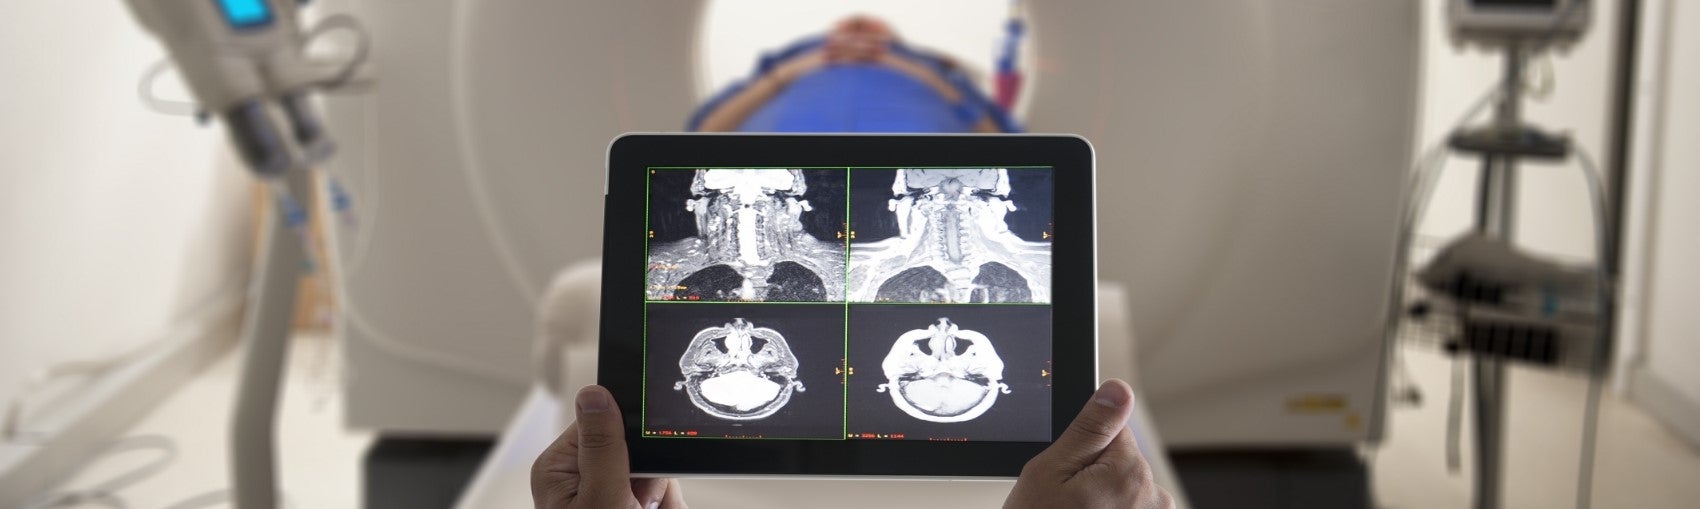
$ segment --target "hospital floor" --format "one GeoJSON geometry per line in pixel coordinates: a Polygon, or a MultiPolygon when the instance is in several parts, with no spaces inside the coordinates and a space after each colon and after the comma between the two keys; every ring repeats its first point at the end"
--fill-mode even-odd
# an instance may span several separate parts
{"type": "MultiPolygon", "coordinates": [[[[376,439],[370,432],[352,432],[342,429],[341,351],[329,337],[311,334],[298,336],[292,347],[278,430],[281,488],[291,508],[357,508],[369,494],[363,492],[363,464],[376,439]]],[[[1370,456],[1371,480],[1378,505],[1389,508],[1468,507],[1470,492],[1468,437],[1464,443],[1463,472],[1447,474],[1444,447],[1449,363],[1437,354],[1411,350],[1406,356],[1411,375],[1424,393],[1423,406],[1392,410],[1388,442],[1370,456]]],[[[233,354],[225,356],[133,427],[132,435],[155,434],[172,438],[179,452],[173,463],[157,475],[118,493],[130,507],[145,509],[165,507],[228,487],[227,422],[236,372],[233,354]]],[[[1510,429],[1514,430],[1508,449],[1507,507],[1568,507],[1574,484],[1582,381],[1520,370],[1512,375],[1510,429]]],[[[1594,499],[1594,507],[1689,508],[1700,495],[1700,451],[1682,442],[1637,407],[1609,397],[1602,410],[1594,499]]],[[[136,453],[98,460],[63,486],[68,489],[95,484],[151,460],[136,453]]]]}

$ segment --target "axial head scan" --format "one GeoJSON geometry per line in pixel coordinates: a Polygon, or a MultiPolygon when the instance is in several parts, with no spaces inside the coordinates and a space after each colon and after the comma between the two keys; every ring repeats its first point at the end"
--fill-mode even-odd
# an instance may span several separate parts
{"type": "Polygon", "coordinates": [[[947,423],[969,421],[986,412],[996,401],[998,395],[1010,393],[1009,387],[1002,382],[1004,365],[987,336],[975,331],[962,329],[947,318],[940,318],[939,322],[924,329],[912,330],[900,335],[881,365],[888,383],[880,385],[876,391],[890,393],[893,403],[901,410],[914,418],[930,422],[947,423]]]}
{"type": "Polygon", "coordinates": [[[758,420],[773,415],[789,401],[794,391],[804,391],[803,383],[797,380],[798,361],[783,336],[773,329],[756,327],[742,318],[735,318],[731,323],[702,330],[695,335],[678,363],[685,380],[674,383],[674,390],[685,390],[694,405],[708,414],[721,419],[740,421],[758,420]]]}

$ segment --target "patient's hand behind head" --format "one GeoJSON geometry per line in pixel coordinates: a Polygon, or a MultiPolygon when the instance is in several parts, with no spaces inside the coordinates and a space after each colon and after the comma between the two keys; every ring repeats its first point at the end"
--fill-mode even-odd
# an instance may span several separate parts
{"type": "Polygon", "coordinates": [[[828,61],[835,63],[861,63],[874,62],[885,54],[896,37],[889,25],[879,19],[863,15],[855,15],[839,21],[827,35],[824,47],[828,61]]]}

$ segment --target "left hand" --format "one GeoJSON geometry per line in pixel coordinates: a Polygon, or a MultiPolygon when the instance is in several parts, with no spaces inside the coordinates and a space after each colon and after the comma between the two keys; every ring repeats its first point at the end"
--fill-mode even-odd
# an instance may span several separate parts
{"type": "Polygon", "coordinates": [[[600,386],[590,385],[580,390],[575,401],[576,420],[534,462],[531,473],[531,488],[535,507],[542,509],[686,509],[682,492],[677,480],[653,478],[632,479],[621,414],[610,393],[600,386]]]}

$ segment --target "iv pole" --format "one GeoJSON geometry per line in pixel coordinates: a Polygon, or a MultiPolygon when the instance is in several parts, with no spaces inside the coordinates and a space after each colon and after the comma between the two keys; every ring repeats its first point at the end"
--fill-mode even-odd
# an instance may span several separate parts
{"type": "MultiPolygon", "coordinates": [[[[1502,80],[1492,120],[1482,128],[1460,128],[1449,135],[1448,144],[1452,150],[1476,155],[1482,159],[1473,230],[1483,237],[1513,245],[1516,229],[1518,162],[1524,159],[1564,161],[1575,155],[1567,137],[1549,135],[1522,119],[1521,102],[1524,91],[1523,74],[1527,57],[1540,49],[1540,41],[1512,39],[1506,42],[1502,80]]],[[[1503,506],[1506,399],[1509,380],[1505,366],[1512,359],[1488,352],[1465,352],[1474,381],[1471,387],[1477,454],[1475,458],[1475,508],[1491,509],[1503,506]]],[[[1586,484],[1591,481],[1595,421],[1598,413],[1599,386],[1609,356],[1610,334],[1605,321],[1612,309],[1614,280],[1605,268],[1604,230],[1611,227],[1603,222],[1595,226],[1599,253],[1595,299],[1594,345],[1576,351],[1587,351],[1590,358],[1586,370],[1591,386],[1585,401],[1582,460],[1578,482],[1578,507],[1588,507],[1586,484]]],[[[1596,220],[1602,220],[1605,204],[1599,200],[1603,189],[1596,189],[1596,220]]],[[[1592,179],[1592,164],[1584,157],[1585,172],[1592,179]]]]}
{"type": "MultiPolygon", "coordinates": [[[[289,215],[280,207],[272,207],[262,227],[258,262],[249,285],[249,306],[245,313],[240,343],[240,369],[231,427],[232,504],[236,507],[269,509],[278,505],[276,466],[276,414],[298,290],[298,281],[308,262],[306,247],[299,230],[291,227],[289,215]]],[[[313,175],[309,169],[295,168],[278,177],[288,194],[301,203],[312,203],[313,175]]],[[[304,212],[313,208],[299,205],[304,212]]]]}
{"type": "MultiPolygon", "coordinates": [[[[1469,360],[1475,381],[1473,385],[1475,433],[1477,438],[1475,507],[1483,509],[1498,507],[1502,497],[1504,428],[1507,386],[1506,367],[1503,360],[1477,354],[1469,360]]],[[[1517,155],[1511,152],[1481,151],[1482,162],[1474,222],[1476,232],[1492,238],[1510,242],[1515,235],[1517,196],[1517,155]]],[[[1522,46],[1515,41],[1507,45],[1499,102],[1496,106],[1491,128],[1505,134],[1521,131],[1520,105],[1524,56],[1522,46]]]]}

